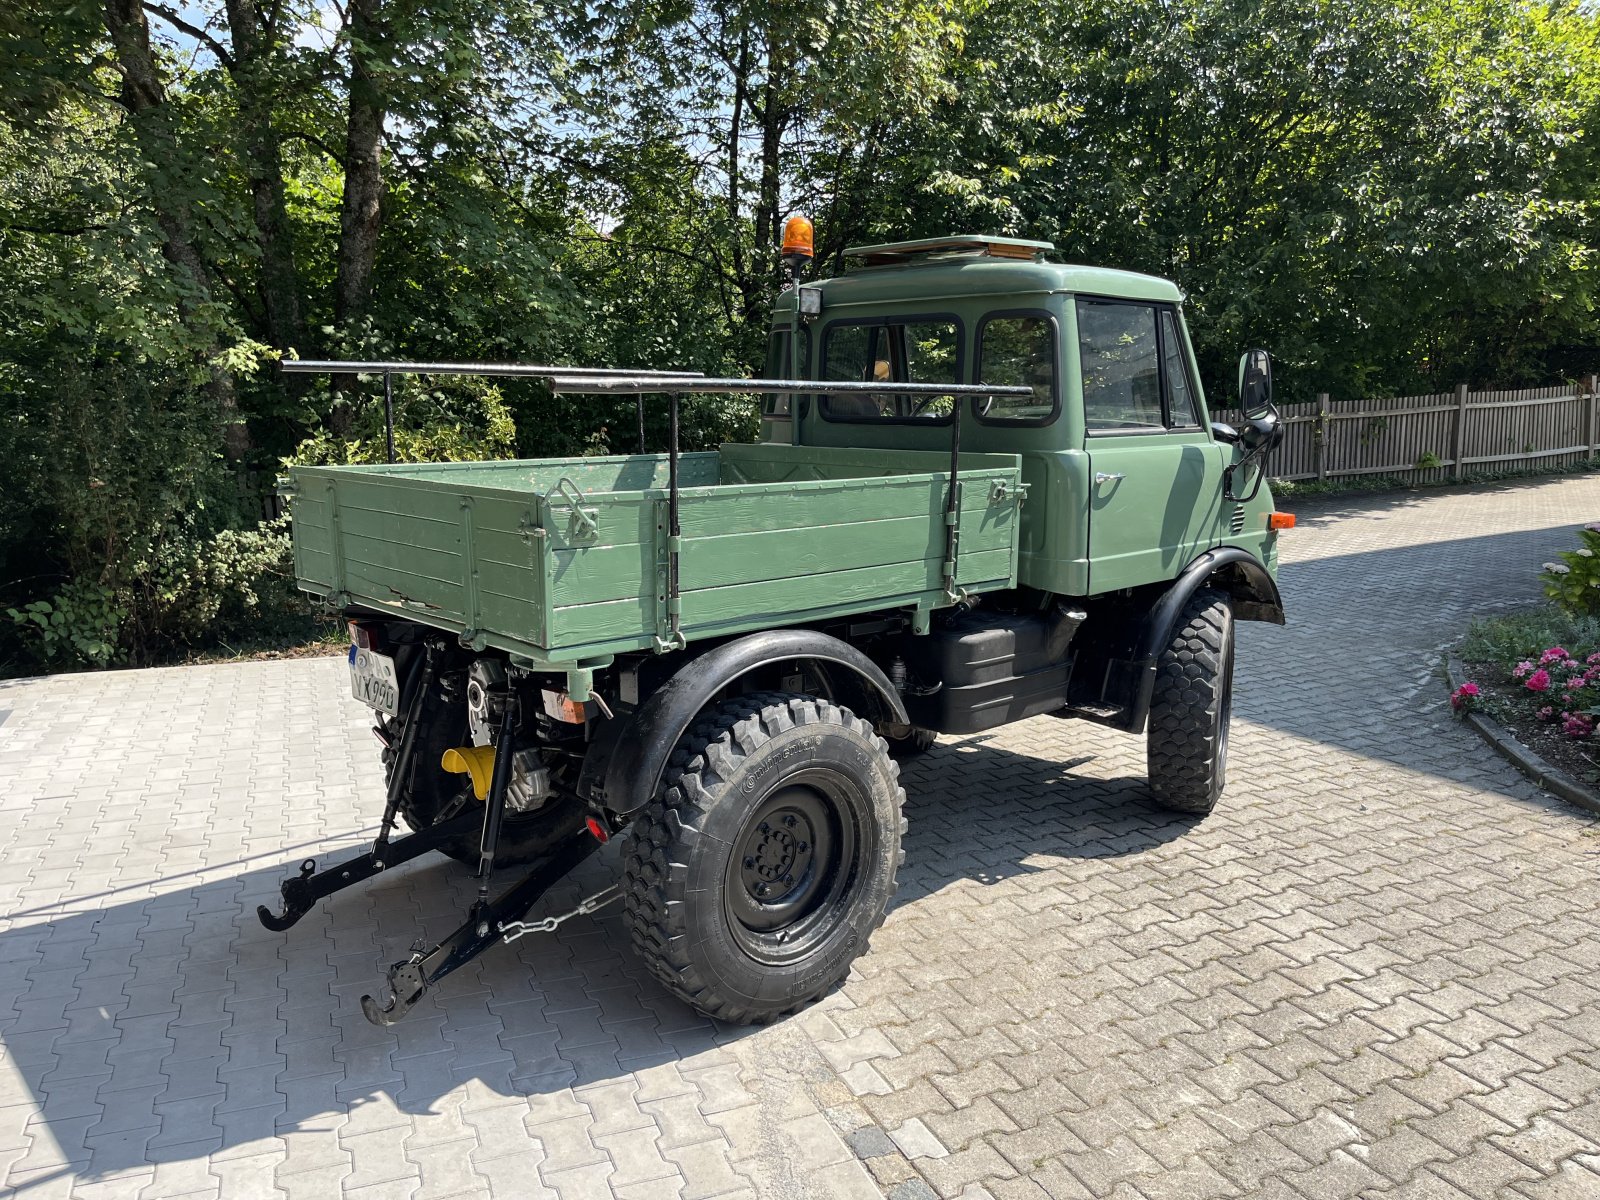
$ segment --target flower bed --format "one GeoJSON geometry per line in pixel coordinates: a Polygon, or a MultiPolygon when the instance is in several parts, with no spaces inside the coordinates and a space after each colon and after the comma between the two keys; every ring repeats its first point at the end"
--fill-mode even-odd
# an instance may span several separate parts
{"type": "Polygon", "coordinates": [[[1560,561],[1544,564],[1542,577],[1549,603],[1531,611],[1474,622],[1460,649],[1468,680],[1451,694],[1451,705],[1458,713],[1480,709],[1494,718],[1537,754],[1590,788],[1600,786],[1600,738],[1595,731],[1600,718],[1600,525],[1599,521],[1578,531],[1580,546],[1559,556],[1560,561]]]}

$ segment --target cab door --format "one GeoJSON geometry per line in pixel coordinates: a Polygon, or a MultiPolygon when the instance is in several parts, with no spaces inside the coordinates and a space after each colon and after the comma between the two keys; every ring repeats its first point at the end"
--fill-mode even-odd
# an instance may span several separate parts
{"type": "Polygon", "coordinates": [[[1175,305],[1154,302],[1078,297],[1076,307],[1086,449],[1089,460],[1089,591],[1100,593],[1172,579],[1199,553],[1217,543],[1226,448],[1215,442],[1206,426],[1182,324],[1175,305]]]}

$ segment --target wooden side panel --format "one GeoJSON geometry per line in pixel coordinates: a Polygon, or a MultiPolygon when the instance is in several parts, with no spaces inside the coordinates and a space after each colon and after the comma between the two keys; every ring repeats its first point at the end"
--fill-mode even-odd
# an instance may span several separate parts
{"type": "Polygon", "coordinates": [[[302,584],[450,627],[470,631],[491,630],[532,648],[540,645],[548,622],[544,611],[543,548],[537,535],[537,496],[466,491],[396,474],[373,474],[345,469],[296,471],[297,490],[293,503],[297,572],[302,584]]]}
{"type": "MultiPolygon", "coordinates": [[[[942,597],[946,486],[944,479],[925,474],[686,489],[680,499],[681,628],[690,637],[804,621],[809,613],[936,602],[942,597]]],[[[657,576],[659,504],[639,519],[640,541],[552,549],[552,647],[578,646],[621,636],[653,637],[664,594],[657,576]]],[[[1016,466],[963,474],[958,584],[975,589],[1002,587],[1015,582],[1017,535],[1016,466]],[[1004,494],[995,495],[995,483],[1005,483],[1004,494]]]]}
{"type": "MultiPolygon", "coordinates": [[[[559,659],[649,645],[663,632],[667,546],[665,489],[550,491],[480,485],[480,480],[549,475],[550,464],[423,467],[415,477],[399,469],[313,468],[294,472],[296,563],[302,585],[456,630],[482,634],[494,645],[559,659]]],[[[822,615],[902,605],[940,606],[946,548],[946,479],[929,469],[940,456],[827,451],[813,464],[816,477],[682,487],[681,496],[681,627],[688,638],[792,624],[822,615]]],[[[1011,456],[973,455],[976,464],[962,474],[958,584],[987,591],[1015,583],[1019,469],[1011,456]]],[[[567,476],[594,484],[632,477],[655,482],[658,463],[637,458],[596,464],[587,473],[577,465],[557,464],[567,476]]],[[[788,474],[797,448],[751,448],[754,474],[788,474]]],[[[713,480],[716,456],[699,456],[692,477],[713,480]]]]}

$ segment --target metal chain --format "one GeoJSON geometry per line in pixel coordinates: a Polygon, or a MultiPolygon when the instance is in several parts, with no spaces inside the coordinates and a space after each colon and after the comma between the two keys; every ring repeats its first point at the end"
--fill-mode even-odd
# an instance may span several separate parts
{"type": "Polygon", "coordinates": [[[498,926],[504,942],[509,943],[529,933],[554,933],[562,923],[573,917],[591,913],[620,898],[622,894],[621,884],[615,884],[584,899],[573,909],[563,914],[550,916],[534,921],[515,921],[503,923],[498,926]]]}

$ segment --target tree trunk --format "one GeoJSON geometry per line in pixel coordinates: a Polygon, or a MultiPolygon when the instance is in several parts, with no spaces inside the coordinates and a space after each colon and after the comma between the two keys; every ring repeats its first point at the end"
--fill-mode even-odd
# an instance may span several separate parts
{"type": "Polygon", "coordinates": [[[781,194],[780,160],[785,119],[783,51],[769,40],[766,77],[760,110],[761,140],[760,179],[755,207],[754,235],[755,245],[750,275],[745,284],[746,320],[755,319],[768,303],[767,292],[771,285],[772,268],[777,259],[777,235],[781,194]]]}
{"type": "MultiPolygon", "coordinates": [[[[151,46],[149,28],[140,0],[106,0],[104,15],[122,82],[118,100],[127,112],[143,157],[152,167],[146,181],[150,201],[163,239],[163,255],[173,267],[181,288],[180,311],[186,319],[194,317],[212,298],[212,281],[194,235],[187,198],[181,194],[182,161],[171,123],[163,84],[151,46]]],[[[215,366],[207,390],[213,402],[225,450],[230,458],[240,459],[250,450],[249,432],[240,415],[231,376],[215,366]]],[[[221,348],[212,343],[211,355],[221,348]]]]}
{"type": "Polygon", "coordinates": [[[277,56],[276,32],[263,21],[255,0],[227,0],[226,7],[233,53],[230,71],[235,85],[242,129],[242,156],[252,196],[257,240],[261,255],[260,291],[263,301],[267,339],[280,350],[303,345],[299,275],[288,221],[280,144],[273,123],[274,94],[271,85],[273,61],[277,56]]]}
{"type": "Polygon", "coordinates": [[[368,312],[380,223],[383,186],[381,148],[386,114],[382,92],[373,70],[371,45],[381,34],[378,26],[380,0],[350,0],[348,11],[350,60],[345,158],[345,175],[337,266],[335,316],[341,325],[358,319],[368,312]]]}
{"type": "MultiPolygon", "coordinates": [[[[349,0],[346,17],[350,58],[340,237],[337,253],[334,307],[336,324],[343,333],[368,313],[381,217],[383,183],[381,153],[385,116],[384,98],[371,59],[374,40],[381,35],[379,20],[381,0],[349,0]]],[[[336,437],[349,434],[355,408],[345,400],[345,392],[357,385],[354,376],[336,376],[331,380],[335,399],[329,415],[330,430],[336,437]]]]}
{"type": "Polygon", "coordinates": [[[745,261],[739,227],[741,174],[740,175],[742,123],[747,98],[749,63],[750,34],[747,26],[741,28],[739,53],[735,73],[727,161],[727,228],[729,232],[734,277],[742,282],[745,272],[745,261]]]}

